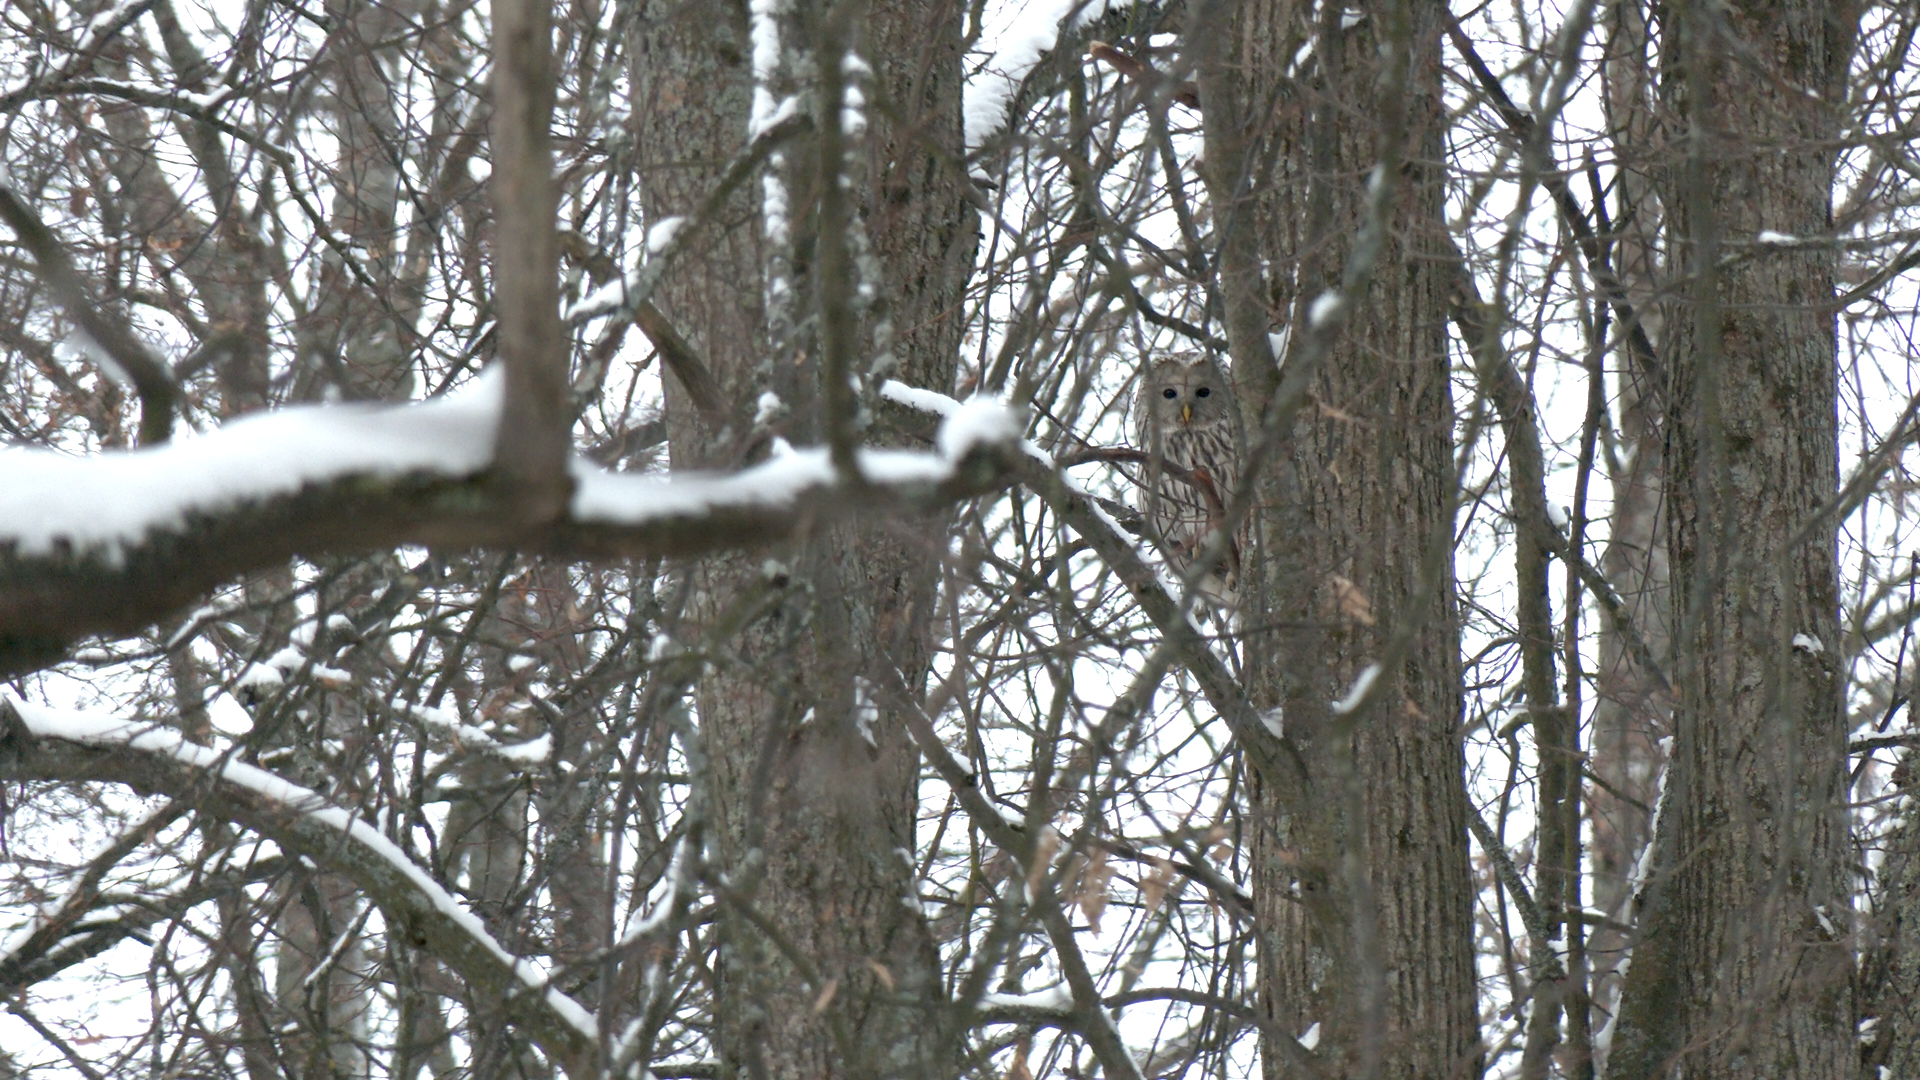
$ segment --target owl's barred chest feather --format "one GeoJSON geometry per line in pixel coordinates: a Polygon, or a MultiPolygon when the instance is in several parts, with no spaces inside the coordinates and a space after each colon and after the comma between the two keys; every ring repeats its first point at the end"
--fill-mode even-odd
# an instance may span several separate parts
{"type": "Polygon", "coordinates": [[[1148,463],[1148,515],[1155,532],[1167,542],[1191,548],[1232,502],[1238,478],[1231,433],[1218,428],[1198,430],[1186,429],[1167,432],[1157,448],[1159,460],[1148,463]]]}
{"type": "Polygon", "coordinates": [[[1231,432],[1222,427],[1203,429],[1179,429],[1167,434],[1162,452],[1165,461],[1190,474],[1204,469],[1222,503],[1231,501],[1237,480],[1237,465],[1231,432]]]}

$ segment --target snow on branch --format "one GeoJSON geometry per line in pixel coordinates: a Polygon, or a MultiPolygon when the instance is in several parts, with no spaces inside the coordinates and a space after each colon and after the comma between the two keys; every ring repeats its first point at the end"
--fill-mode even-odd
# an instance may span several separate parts
{"type": "MultiPolygon", "coordinates": [[[[1050,453],[1030,440],[1021,440],[1017,474],[1019,482],[1039,495],[1132,590],[1143,611],[1167,638],[1180,644],[1181,661],[1264,775],[1275,778],[1297,776],[1298,763],[1285,736],[1266,726],[1252,707],[1245,691],[1223,661],[1198,635],[1172,592],[1137,550],[1133,539],[1092,494],[1058,466],[1050,453]]],[[[942,394],[889,380],[879,388],[882,399],[942,418],[942,438],[953,438],[952,429],[971,430],[993,422],[974,411],[983,407],[982,398],[964,403],[942,394]]]]}
{"type": "Polygon", "coordinates": [[[446,964],[481,991],[506,997],[511,1015],[548,1056],[579,1076],[592,1060],[598,1037],[597,1020],[585,1007],[550,984],[537,963],[508,952],[464,906],[382,832],[314,792],[211,747],[185,741],[176,731],[111,718],[52,709],[0,694],[0,778],[19,781],[122,783],[139,791],[189,801],[199,811],[241,825],[355,882],[386,915],[390,928],[446,964]]]}
{"type": "Polygon", "coordinates": [[[0,678],[56,661],[86,633],[131,633],[192,603],[225,580],[296,557],[374,550],[412,543],[455,548],[497,544],[563,556],[692,555],[764,544],[855,514],[907,514],[932,510],[1009,483],[1019,425],[996,403],[960,407],[940,440],[945,452],[861,451],[858,476],[849,480],[834,471],[824,450],[790,452],[731,475],[638,476],[606,473],[576,458],[567,512],[557,521],[525,523],[508,512],[491,463],[504,383],[491,369],[459,393],[402,406],[339,405],[294,407],[244,418],[215,431],[155,448],[80,457],[39,449],[0,448],[0,452],[0,678]]]}
{"type": "Polygon", "coordinates": [[[973,68],[963,95],[963,111],[966,146],[975,152],[1007,125],[1025,82],[1034,71],[1059,45],[1063,35],[1076,33],[1095,23],[1111,9],[1133,6],[1108,0],[1048,0],[1034,5],[1011,5],[995,15],[969,65],[973,68]]]}
{"type": "Polygon", "coordinates": [[[400,476],[415,473],[455,476],[477,473],[488,465],[504,383],[494,367],[459,391],[424,403],[397,408],[362,405],[307,406],[253,414],[200,437],[182,439],[156,449],[76,457],[42,449],[0,449],[0,468],[10,479],[0,494],[0,544],[12,543],[20,556],[45,555],[62,548],[121,558],[155,531],[181,531],[192,517],[285,495],[347,475],[400,476]]]}
{"type": "Polygon", "coordinates": [[[504,744],[487,729],[463,723],[458,716],[448,710],[436,706],[400,704],[400,710],[411,717],[450,736],[461,749],[484,751],[508,762],[524,766],[537,764],[552,759],[553,742],[551,733],[543,733],[530,740],[504,744]]]}

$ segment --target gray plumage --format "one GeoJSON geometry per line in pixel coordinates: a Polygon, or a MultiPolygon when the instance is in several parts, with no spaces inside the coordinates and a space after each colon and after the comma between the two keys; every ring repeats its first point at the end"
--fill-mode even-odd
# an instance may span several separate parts
{"type": "MultiPolygon", "coordinates": [[[[1157,542],[1175,574],[1183,575],[1212,532],[1220,526],[1239,486],[1240,464],[1236,448],[1232,390],[1224,369],[1203,353],[1153,358],[1142,374],[1134,405],[1136,447],[1149,456],[1142,470],[1140,507],[1149,536],[1157,542]]],[[[1217,603],[1232,606],[1241,550],[1236,536],[1219,562],[1196,583],[1202,594],[1217,603]]]]}

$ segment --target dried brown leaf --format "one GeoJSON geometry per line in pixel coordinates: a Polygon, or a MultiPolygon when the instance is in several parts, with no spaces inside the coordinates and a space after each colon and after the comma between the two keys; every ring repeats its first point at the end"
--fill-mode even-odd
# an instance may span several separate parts
{"type": "Polygon", "coordinates": [[[1372,613],[1370,599],[1354,582],[1338,574],[1330,574],[1327,579],[1332,592],[1333,604],[1339,614],[1348,620],[1367,626],[1375,626],[1375,618],[1372,613]]]}
{"type": "Polygon", "coordinates": [[[1049,826],[1042,829],[1041,834],[1036,843],[1034,853],[1028,869],[1027,886],[1030,895],[1036,895],[1054,858],[1061,846],[1061,838],[1057,830],[1049,826]]]}
{"type": "Polygon", "coordinates": [[[1154,868],[1142,881],[1140,887],[1141,899],[1149,915],[1156,910],[1164,900],[1174,876],[1174,866],[1170,859],[1163,857],[1156,860],[1154,868]]]}

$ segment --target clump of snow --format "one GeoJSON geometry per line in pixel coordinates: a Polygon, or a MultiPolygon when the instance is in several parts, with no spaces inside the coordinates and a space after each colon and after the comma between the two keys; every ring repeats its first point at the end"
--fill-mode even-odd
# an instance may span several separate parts
{"type": "Polygon", "coordinates": [[[854,696],[853,717],[857,731],[869,746],[878,749],[878,744],[874,731],[873,725],[879,718],[879,710],[872,697],[870,690],[870,683],[864,677],[856,676],[854,682],[854,696]]]}
{"type": "Polygon", "coordinates": [[[1824,652],[1824,645],[1817,637],[1804,633],[1795,633],[1791,640],[1791,645],[1794,650],[1801,651],[1814,655],[1818,655],[1824,652]]]}
{"type": "Polygon", "coordinates": [[[606,282],[578,301],[562,311],[562,322],[572,325],[619,310],[626,302],[627,297],[639,288],[639,272],[635,270],[606,282]]]}
{"type": "MultiPolygon", "coordinates": [[[[784,154],[773,154],[769,162],[776,168],[770,168],[762,178],[762,212],[765,238],[774,245],[784,247],[791,241],[791,229],[789,215],[789,201],[785,185],[775,169],[784,165],[784,154]]],[[[790,288],[784,278],[777,278],[768,286],[776,292],[784,291],[790,288]]]]}
{"type": "MultiPolygon", "coordinates": [[[[603,473],[575,463],[574,473],[577,484],[571,505],[572,515],[579,521],[626,525],[690,518],[702,518],[724,509],[791,507],[814,490],[832,486],[838,481],[826,449],[793,450],[733,475],[678,474],[670,481],[642,476],[603,473]]],[[[863,475],[876,483],[941,482],[952,475],[952,461],[945,457],[921,452],[865,449],[855,457],[863,475]]]]}
{"type": "Polygon", "coordinates": [[[1382,671],[1381,665],[1374,661],[1361,671],[1345,696],[1331,706],[1333,712],[1338,715],[1345,715],[1353,712],[1364,698],[1382,671]]]}
{"type": "Polygon", "coordinates": [[[664,633],[656,633],[651,642],[648,653],[648,662],[657,663],[672,656],[677,655],[681,650],[680,646],[668,635],[664,633]]]}
{"type": "Polygon", "coordinates": [[[944,394],[910,386],[896,380],[886,380],[880,388],[879,393],[882,398],[916,410],[942,416],[950,416],[961,407],[956,400],[944,394]]]}
{"type": "Polygon", "coordinates": [[[548,761],[552,756],[552,740],[549,732],[530,740],[518,743],[502,743],[484,728],[462,723],[455,713],[434,706],[401,704],[401,710],[415,719],[449,734],[462,749],[483,751],[506,760],[529,765],[548,761]]]}
{"type": "Polygon", "coordinates": [[[1069,988],[1063,984],[1040,991],[1026,994],[990,993],[981,996],[982,1007],[1007,1007],[1043,1010],[1053,1012],[1070,1012],[1073,1007],[1073,997],[1069,988]]]}
{"type": "Polygon", "coordinates": [[[749,6],[752,73],[756,84],[749,127],[749,137],[757,136],[778,122],[774,117],[776,109],[770,85],[780,66],[781,48],[778,18],[788,8],[784,0],[752,0],[749,6]]]}
{"type": "Polygon", "coordinates": [[[312,676],[324,684],[338,688],[343,688],[352,684],[352,676],[347,671],[322,664],[315,664],[311,670],[312,676]]]}
{"type": "Polygon", "coordinates": [[[306,663],[307,657],[301,649],[292,644],[281,649],[262,663],[249,666],[236,680],[235,689],[251,689],[269,691],[284,684],[286,678],[296,672],[306,663]]]}
{"type": "Polygon", "coordinates": [[[496,744],[490,748],[497,756],[513,761],[529,764],[543,763],[552,757],[552,738],[550,733],[544,733],[536,738],[525,742],[514,744],[496,744]]]}
{"type": "Polygon", "coordinates": [[[110,380],[123,388],[132,389],[135,384],[130,374],[89,334],[82,328],[76,327],[54,348],[56,358],[66,360],[78,359],[86,361],[106,375],[110,380]]]}
{"type": "Polygon", "coordinates": [[[671,244],[675,237],[686,224],[687,220],[684,216],[671,216],[658,221],[648,228],[646,236],[646,246],[649,254],[656,255],[663,251],[671,244]]]}
{"type": "MultiPolygon", "coordinates": [[[[909,386],[896,380],[887,380],[881,385],[879,393],[882,398],[913,409],[950,420],[975,403],[970,402],[965,405],[951,397],[938,392],[909,386]]],[[[1021,439],[1018,444],[1022,452],[1049,469],[1055,465],[1052,455],[1030,439],[1021,439]]],[[[1090,494],[1073,477],[1063,474],[1060,478],[1073,493],[1084,496],[1090,494]]],[[[1016,411],[1012,418],[1017,424],[1019,417],[1016,411]]],[[[1095,510],[1099,511],[1098,504],[1093,504],[1095,510]]]]}
{"type": "Polygon", "coordinates": [[[217,512],[251,501],[292,494],[307,485],[358,475],[395,477],[415,473],[462,477],[483,470],[490,461],[505,382],[497,364],[459,391],[421,403],[399,406],[341,405],[292,407],[242,418],[205,435],[184,438],[159,447],[78,457],[44,449],[0,448],[0,546],[11,542],[25,555],[48,555],[63,543],[82,551],[104,548],[109,558],[142,541],[151,530],[182,527],[191,514],[217,512]]]}
{"type": "Polygon", "coordinates": [[[1830,940],[1838,940],[1841,936],[1840,932],[1833,920],[1825,904],[1815,904],[1813,908],[1813,912],[1818,922],[1830,940]]]}
{"type": "Polygon", "coordinates": [[[760,394],[756,402],[756,411],[753,423],[757,426],[763,425],[776,418],[784,412],[786,407],[779,395],[771,391],[765,391],[760,394]]]}
{"type": "Polygon", "coordinates": [[[284,675],[272,666],[255,664],[247,668],[235,682],[236,689],[249,689],[269,691],[283,685],[285,681],[284,675]]]}
{"type": "MultiPolygon", "coordinates": [[[[1651,880],[1655,855],[1655,843],[1651,838],[1643,848],[1629,877],[1628,903],[1632,904],[1651,880]]],[[[1662,817],[1667,809],[1668,784],[1667,780],[1672,767],[1670,763],[1662,767],[1656,779],[1656,789],[1653,813],[1646,832],[1649,837],[1657,838],[1662,817]]],[[[1662,746],[1662,753],[1670,756],[1671,748],[1670,744],[1662,746]]]]}
{"type": "Polygon", "coordinates": [[[1309,309],[1309,324],[1316,329],[1323,328],[1343,312],[1346,305],[1346,300],[1343,294],[1337,290],[1328,290],[1317,296],[1311,303],[1309,309]]]}
{"type": "Polygon", "coordinates": [[[1319,1043],[1321,1034],[1321,1025],[1317,1020],[1304,1032],[1299,1036],[1297,1040],[1301,1047],[1309,1051],[1316,1049],[1319,1043]]]}
{"type": "Polygon", "coordinates": [[[1290,347],[1291,331],[1291,325],[1286,325],[1268,333],[1268,341],[1276,364],[1284,364],[1290,347]]]}
{"type": "MultiPolygon", "coordinates": [[[[851,138],[857,139],[863,136],[867,128],[867,122],[864,110],[866,103],[865,95],[856,84],[850,81],[844,86],[842,107],[839,116],[842,131],[851,138]]],[[[842,178],[843,184],[848,180],[843,174],[842,178]]]]}
{"type": "Polygon", "coordinates": [[[1035,0],[1031,3],[1001,5],[990,16],[976,50],[986,54],[976,63],[968,62],[972,72],[963,91],[963,111],[966,146],[973,151],[1006,124],[1009,106],[1022,83],[1045,54],[1056,48],[1062,29],[1075,29],[1100,18],[1112,7],[1125,5],[1103,0],[1035,0]]]}
{"type": "Polygon", "coordinates": [[[1018,414],[1001,400],[991,397],[976,397],[962,404],[943,421],[936,438],[936,446],[947,459],[957,461],[976,446],[1014,443],[1020,440],[1024,426],[1018,414]]]}
{"type": "Polygon", "coordinates": [[[1790,246],[1800,243],[1799,238],[1793,235],[1771,230],[1761,230],[1756,236],[1756,243],[1765,246],[1790,246]]]}
{"type": "Polygon", "coordinates": [[[215,731],[232,739],[247,735],[253,729],[253,719],[246,709],[231,694],[220,693],[210,697],[206,704],[209,721],[215,731]]]}

